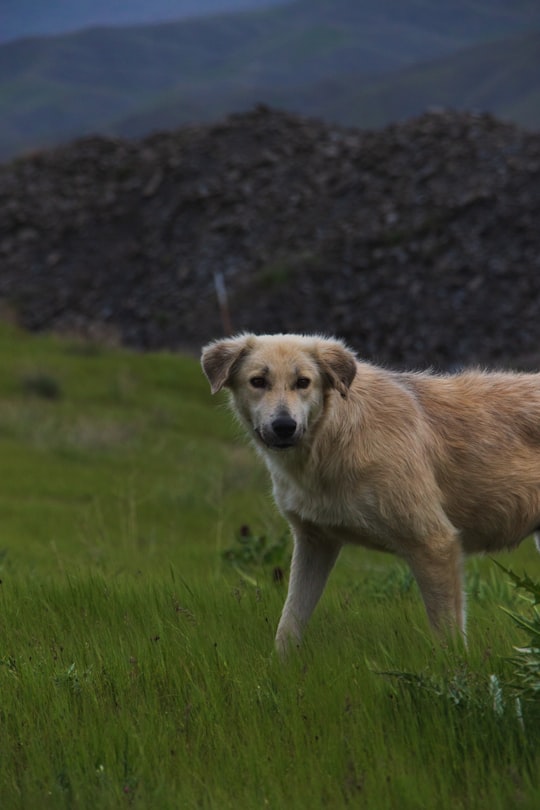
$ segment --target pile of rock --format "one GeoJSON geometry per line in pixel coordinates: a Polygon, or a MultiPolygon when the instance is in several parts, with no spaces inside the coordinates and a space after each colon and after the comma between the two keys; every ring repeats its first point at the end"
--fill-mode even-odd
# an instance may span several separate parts
{"type": "Polygon", "coordinates": [[[0,166],[0,297],[27,328],[112,333],[132,347],[193,348],[226,330],[216,294],[216,275],[224,281],[233,329],[261,331],[318,331],[343,336],[365,357],[396,366],[448,368],[471,362],[501,365],[540,366],[540,137],[489,117],[437,111],[378,132],[346,129],[262,108],[215,125],[156,135],[139,142],[91,138],[0,166]]]}

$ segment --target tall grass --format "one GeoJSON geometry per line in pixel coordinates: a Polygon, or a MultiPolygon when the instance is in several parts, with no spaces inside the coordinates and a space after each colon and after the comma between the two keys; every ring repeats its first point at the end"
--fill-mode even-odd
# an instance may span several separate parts
{"type": "MultiPolygon", "coordinates": [[[[59,340],[29,338],[7,329],[0,333],[0,507],[3,518],[0,539],[0,807],[4,808],[236,808],[535,808],[540,806],[539,727],[515,711],[513,648],[529,641],[505,610],[531,617],[535,608],[520,598],[506,573],[486,559],[468,565],[470,629],[468,650],[433,642],[418,593],[406,569],[386,556],[347,549],[314,616],[303,648],[283,666],[272,654],[272,640],[287,585],[271,575],[275,557],[263,553],[279,545],[284,527],[270,503],[265,475],[237,435],[227,412],[211,401],[194,359],[165,354],[144,356],[97,348],[93,353],[59,340]],[[27,387],[29,369],[56,378],[60,395],[51,399],[27,387]],[[226,552],[237,547],[238,529],[249,524],[258,552],[239,560],[226,552]]],[[[502,560],[505,566],[540,577],[540,561],[529,543],[502,560]]]]}

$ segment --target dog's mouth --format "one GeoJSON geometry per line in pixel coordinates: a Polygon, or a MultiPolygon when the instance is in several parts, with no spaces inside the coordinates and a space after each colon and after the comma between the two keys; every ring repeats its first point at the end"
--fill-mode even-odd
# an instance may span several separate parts
{"type": "Polygon", "coordinates": [[[270,449],[283,450],[293,448],[296,444],[296,442],[287,442],[280,440],[281,441],[265,442],[265,443],[270,449]]]}
{"type": "Polygon", "coordinates": [[[263,429],[255,428],[255,433],[259,439],[267,448],[275,450],[285,450],[293,448],[297,445],[301,437],[301,433],[286,437],[281,437],[277,435],[272,431],[268,431],[263,429]]]}

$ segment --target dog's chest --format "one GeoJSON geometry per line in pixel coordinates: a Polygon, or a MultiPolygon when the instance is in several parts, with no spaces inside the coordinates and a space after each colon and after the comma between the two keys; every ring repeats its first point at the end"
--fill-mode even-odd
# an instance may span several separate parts
{"type": "Polygon", "coordinates": [[[272,473],[273,491],[277,505],[284,514],[293,513],[304,521],[320,525],[372,531],[376,529],[378,521],[378,512],[375,494],[367,484],[363,486],[358,484],[349,488],[323,481],[315,476],[305,475],[300,478],[272,473]]]}

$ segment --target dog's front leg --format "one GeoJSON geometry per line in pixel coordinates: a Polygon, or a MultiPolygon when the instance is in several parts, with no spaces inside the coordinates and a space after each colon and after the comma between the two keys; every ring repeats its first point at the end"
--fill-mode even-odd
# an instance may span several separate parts
{"type": "Polygon", "coordinates": [[[275,642],[278,653],[283,657],[291,645],[300,643],[303,630],[314,610],[324,589],[326,582],[342,547],[334,542],[312,538],[300,531],[296,530],[288,593],[278,627],[275,642]]]}

